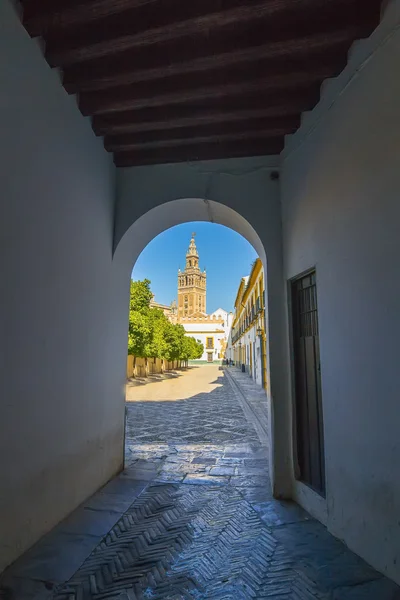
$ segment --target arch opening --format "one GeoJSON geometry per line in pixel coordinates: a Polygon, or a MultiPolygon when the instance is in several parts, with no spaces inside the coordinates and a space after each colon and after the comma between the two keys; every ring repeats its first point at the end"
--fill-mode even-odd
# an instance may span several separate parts
{"type": "MultiPolygon", "coordinates": [[[[126,270],[126,281],[129,282],[132,269],[143,249],[158,235],[164,231],[180,224],[196,221],[210,222],[222,225],[231,229],[247,240],[255,250],[261,260],[265,275],[265,302],[264,315],[266,326],[266,364],[265,387],[268,403],[269,471],[274,495],[281,497],[290,497],[290,483],[286,477],[279,474],[279,464],[277,467],[276,452],[277,443],[282,445],[282,440],[277,440],[275,432],[276,426],[275,420],[274,397],[271,391],[271,351],[270,318],[268,300],[270,292],[268,288],[268,258],[264,244],[254,227],[247,219],[234,209],[220,202],[198,198],[183,198],[166,202],[151,209],[138,218],[128,229],[116,247],[113,260],[122,261],[126,270]]],[[[286,454],[285,459],[285,468],[290,460],[286,454]]]]}
{"type": "Polygon", "coordinates": [[[253,247],[266,267],[266,253],[260,237],[252,225],[240,214],[235,210],[219,202],[198,198],[183,198],[169,201],[154,207],[145,213],[132,223],[116,246],[113,256],[117,258],[121,256],[133,266],[143,249],[158,235],[164,231],[180,224],[198,221],[206,221],[223,225],[243,236],[253,247]]]}

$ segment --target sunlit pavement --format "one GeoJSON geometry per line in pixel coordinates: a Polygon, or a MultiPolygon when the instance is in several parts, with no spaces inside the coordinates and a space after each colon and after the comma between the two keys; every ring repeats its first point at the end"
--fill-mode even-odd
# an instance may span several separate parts
{"type": "MultiPolygon", "coordinates": [[[[224,372],[216,365],[190,369],[182,375],[181,380],[171,379],[149,385],[146,390],[138,387],[128,393],[131,400],[127,405],[126,465],[138,459],[160,463],[157,482],[227,484],[245,488],[247,493],[253,493],[263,498],[270,497],[270,486],[268,476],[268,454],[267,439],[260,440],[252,421],[246,419],[238,398],[239,393],[228,381],[224,372]]],[[[266,421],[267,409],[266,395],[262,393],[261,397],[266,421]]]]}
{"type": "Polygon", "coordinates": [[[38,600],[50,598],[61,600],[229,599],[322,600],[400,600],[400,590],[352,553],[296,504],[272,500],[268,473],[267,400],[264,392],[245,375],[233,368],[221,369],[216,366],[205,366],[171,374],[166,379],[152,378],[149,383],[127,386],[126,468],[123,473],[90,499],[40,542],[10,569],[3,580],[0,595],[5,600],[38,600]]]}

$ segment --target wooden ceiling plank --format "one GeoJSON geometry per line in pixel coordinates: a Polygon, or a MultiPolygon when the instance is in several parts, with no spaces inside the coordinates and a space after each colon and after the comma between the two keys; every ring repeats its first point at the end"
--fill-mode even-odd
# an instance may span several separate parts
{"type": "Polygon", "coordinates": [[[181,145],[191,143],[197,140],[229,139],[229,135],[233,139],[241,139],[263,137],[276,137],[292,133],[297,129],[300,123],[300,117],[288,117],[246,120],[232,123],[214,124],[169,130],[113,135],[106,136],[104,143],[106,150],[114,152],[152,144],[161,146],[166,145],[181,145]]]}
{"type": "Polygon", "coordinates": [[[94,115],[132,109],[138,109],[147,107],[166,106],[175,104],[180,105],[187,103],[200,102],[215,98],[228,98],[234,96],[255,95],[262,92],[273,92],[277,90],[295,90],[308,84],[320,83],[326,78],[331,77],[338,73],[338,66],[327,64],[315,69],[279,74],[268,76],[255,77],[245,81],[238,81],[234,83],[219,83],[205,87],[200,85],[192,88],[183,88],[165,93],[162,87],[157,92],[153,88],[146,93],[141,90],[142,96],[138,91],[137,86],[126,86],[99,93],[87,93],[79,96],[79,105],[83,115],[94,115]]]}
{"type": "Polygon", "coordinates": [[[305,89],[298,89],[295,97],[292,91],[266,95],[262,93],[249,98],[237,97],[226,99],[212,99],[201,104],[147,108],[137,110],[112,113],[94,116],[92,123],[96,135],[102,135],[116,133],[141,132],[172,129],[197,125],[214,124],[259,118],[286,116],[295,116],[308,109],[317,102],[319,95],[319,85],[315,85],[305,89]]]}
{"type": "Polygon", "coordinates": [[[319,99],[320,87],[324,79],[336,76],[345,65],[348,50],[353,40],[368,36],[379,21],[381,0],[33,0],[22,0],[24,24],[31,35],[42,35],[45,43],[45,55],[50,65],[60,67],[64,73],[64,87],[71,93],[77,93],[81,113],[92,116],[92,125],[96,135],[105,135],[105,148],[113,153],[117,167],[234,157],[278,154],[282,150],[285,135],[297,129],[302,111],[312,109],[319,99]]]}
{"type": "Polygon", "coordinates": [[[229,68],[233,66],[247,65],[260,60],[273,62],[278,66],[290,61],[297,62],[320,55],[330,56],[334,53],[340,56],[344,56],[353,40],[362,36],[363,28],[357,25],[329,32],[331,34],[319,33],[293,38],[283,32],[279,41],[257,44],[258,36],[252,36],[252,45],[246,48],[240,47],[238,36],[232,36],[232,40],[222,40],[218,35],[216,41],[210,40],[207,46],[174,44],[164,48],[156,46],[146,53],[132,51],[74,65],[64,70],[63,83],[69,93],[99,90],[122,85],[199,73],[206,71],[229,68]]]}
{"type": "Polygon", "coordinates": [[[257,140],[239,143],[235,142],[215,143],[216,142],[195,145],[176,149],[168,148],[145,150],[130,152],[122,152],[114,154],[114,162],[119,167],[125,167],[156,164],[164,164],[182,162],[192,162],[200,160],[209,160],[221,158],[232,158],[236,157],[272,155],[279,154],[283,147],[283,140],[279,138],[277,139],[257,140]]]}
{"type": "Polygon", "coordinates": [[[70,0],[67,2],[64,0],[22,0],[24,11],[24,24],[28,32],[33,36],[43,36],[52,30],[62,31],[71,27],[80,26],[97,21],[101,19],[107,18],[111,15],[122,13],[147,4],[155,4],[160,0],[70,0]]]}
{"type": "Polygon", "coordinates": [[[298,31],[312,22],[316,31],[328,23],[342,18],[345,23],[356,23],[360,16],[370,14],[369,6],[374,0],[365,6],[365,0],[260,0],[249,4],[242,0],[193,0],[186,2],[179,0],[171,0],[167,2],[159,2],[156,11],[153,5],[144,5],[130,11],[110,16],[102,21],[81,28],[77,27],[62,35],[57,31],[48,33],[46,37],[46,56],[51,65],[62,67],[78,62],[121,52],[134,48],[143,48],[148,45],[163,44],[178,38],[184,38],[188,40],[195,35],[206,40],[212,31],[227,31],[238,28],[244,31],[251,24],[264,19],[265,39],[275,35],[281,27],[295,27],[298,31]]]}
{"type": "Polygon", "coordinates": [[[233,133],[228,133],[220,135],[213,135],[201,136],[190,139],[186,138],[179,139],[161,140],[157,141],[133,144],[116,144],[111,147],[105,147],[109,152],[133,151],[137,151],[166,148],[175,148],[183,146],[190,146],[194,144],[199,145],[207,143],[215,143],[236,142],[256,140],[280,139],[289,132],[282,128],[271,129],[258,131],[249,131],[233,133]]]}

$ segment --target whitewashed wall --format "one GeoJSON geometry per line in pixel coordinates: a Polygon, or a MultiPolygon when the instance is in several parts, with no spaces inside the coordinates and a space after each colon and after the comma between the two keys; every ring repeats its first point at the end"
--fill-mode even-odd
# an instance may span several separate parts
{"type": "Polygon", "coordinates": [[[89,119],[83,119],[73,97],[69,97],[61,87],[58,75],[48,67],[38,46],[28,36],[8,0],[0,0],[0,180],[1,184],[0,265],[2,283],[0,309],[0,571],[88,496],[115,474],[122,465],[124,416],[122,387],[126,360],[126,322],[114,318],[118,311],[127,315],[129,282],[112,262],[113,213],[115,192],[115,173],[111,158],[104,151],[102,140],[94,138],[89,119]]]}
{"type": "Polygon", "coordinates": [[[306,117],[302,128],[287,145],[283,161],[283,184],[282,193],[285,275],[288,279],[316,265],[320,330],[323,405],[325,426],[327,497],[325,502],[299,483],[295,487],[295,495],[300,502],[327,523],[330,530],[373,565],[400,582],[400,421],[398,371],[400,328],[400,279],[399,275],[400,239],[400,47],[400,2],[392,2],[385,19],[370,40],[358,43],[352,52],[349,66],[339,78],[326,85],[320,106],[306,117]]]}
{"type": "Polygon", "coordinates": [[[184,326],[188,336],[193,337],[198,340],[202,343],[204,347],[204,351],[202,356],[200,360],[207,360],[208,356],[208,352],[211,352],[211,350],[207,350],[206,345],[206,341],[207,337],[213,337],[214,341],[214,348],[212,351],[213,357],[213,361],[219,361],[220,359],[218,355],[221,353],[221,339],[224,339],[224,334],[219,333],[213,333],[213,329],[210,330],[210,333],[198,333],[190,328],[185,324],[184,326]]]}

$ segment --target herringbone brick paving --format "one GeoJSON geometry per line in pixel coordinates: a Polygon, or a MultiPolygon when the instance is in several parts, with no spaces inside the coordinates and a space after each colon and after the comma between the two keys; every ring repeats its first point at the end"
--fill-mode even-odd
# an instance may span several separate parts
{"type": "Polygon", "coordinates": [[[262,523],[257,513],[233,486],[164,485],[151,486],[135,501],[119,523],[115,526],[68,584],[54,595],[56,600],[113,599],[125,591],[131,599],[142,600],[146,599],[161,600],[176,598],[241,598],[245,599],[275,597],[307,600],[324,597],[307,577],[295,569],[294,562],[266,525],[262,523]]]}
{"type": "Polygon", "coordinates": [[[110,489],[87,504],[83,511],[112,510],[112,494],[124,489],[114,497],[125,502],[132,490],[132,502],[99,543],[67,583],[59,576],[49,581],[39,581],[43,576],[43,560],[39,551],[39,565],[28,586],[27,596],[11,595],[22,579],[11,578],[6,588],[7,600],[157,600],[400,600],[400,593],[397,587],[372,569],[326,532],[325,528],[294,504],[272,500],[268,476],[267,405],[265,395],[240,373],[230,369],[230,379],[214,366],[190,371],[180,378],[143,386],[130,390],[127,418],[126,459],[127,468],[110,489]],[[30,595],[29,590],[40,587],[40,595],[30,595]]]}

